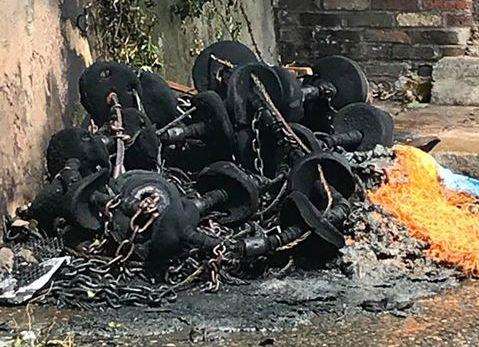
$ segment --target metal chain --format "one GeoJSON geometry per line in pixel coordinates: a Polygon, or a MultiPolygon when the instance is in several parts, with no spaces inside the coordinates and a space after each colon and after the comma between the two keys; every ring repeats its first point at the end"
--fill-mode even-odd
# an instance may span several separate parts
{"type": "Polygon", "coordinates": [[[123,122],[122,113],[122,107],[119,102],[117,94],[112,92],[108,95],[107,100],[108,104],[111,105],[111,109],[115,112],[115,117],[109,122],[110,130],[114,136],[117,140],[117,146],[115,164],[113,172],[113,178],[117,178],[121,174],[125,172],[124,163],[125,146],[125,142],[132,139],[128,135],[124,134],[123,122]]]}
{"type": "Polygon", "coordinates": [[[95,123],[93,119],[90,119],[88,127],[88,131],[92,134],[96,134],[98,132],[99,128],[95,123]]]}
{"type": "Polygon", "coordinates": [[[251,128],[254,135],[252,139],[252,143],[251,145],[255,156],[254,161],[254,167],[257,172],[262,176],[264,176],[264,163],[261,154],[261,144],[260,139],[259,122],[261,114],[261,110],[257,110],[254,115],[251,122],[251,128]]]}
{"type": "Polygon", "coordinates": [[[105,206],[102,216],[104,220],[103,235],[102,235],[87,247],[84,247],[83,250],[86,254],[91,255],[96,255],[102,253],[107,242],[110,231],[110,225],[112,221],[113,215],[113,210],[117,208],[121,204],[121,200],[119,194],[108,201],[105,206]]]}
{"type": "MultiPolygon", "coordinates": [[[[165,283],[159,284],[146,273],[143,262],[132,261],[135,240],[139,234],[147,231],[157,218],[158,197],[150,196],[142,201],[131,220],[128,237],[117,245],[116,250],[107,243],[111,241],[113,213],[122,203],[120,196],[114,196],[107,203],[101,214],[104,221],[104,235],[90,245],[82,256],[71,252],[73,260],[70,265],[64,266],[55,277],[50,287],[45,289],[40,300],[49,300],[57,304],[83,308],[93,308],[108,305],[115,308],[126,305],[157,307],[165,301],[174,301],[180,289],[192,287],[193,282],[198,279],[198,285],[205,284],[203,290],[217,292],[224,282],[236,285],[244,283],[232,275],[240,273],[240,262],[234,250],[225,245],[226,240],[234,244],[236,239],[252,233],[254,223],[235,229],[228,228],[215,222],[216,214],[203,220],[197,231],[221,238],[225,241],[213,249],[213,257],[209,259],[195,249],[180,255],[170,263],[165,275],[165,283]],[[104,256],[108,249],[113,249],[115,257],[111,258],[104,256]]],[[[166,168],[164,173],[168,180],[179,186],[185,195],[195,194],[193,187],[194,180],[188,175],[178,170],[166,168]]],[[[265,230],[278,224],[276,214],[256,224],[265,230]]],[[[258,129],[259,112],[254,118],[258,118],[252,128],[258,129]]],[[[261,146],[258,141],[258,156],[261,160],[261,146]]],[[[285,141],[295,141],[286,136],[285,141]]]]}
{"type": "Polygon", "coordinates": [[[117,263],[124,263],[130,258],[134,251],[135,247],[135,241],[136,237],[146,231],[160,215],[157,210],[160,199],[159,194],[153,194],[145,198],[141,201],[137,210],[133,217],[130,220],[130,228],[131,232],[130,237],[125,239],[120,243],[115,252],[114,257],[109,264],[110,266],[117,263]],[[149,216],[146,222],[142,225],[138,222],[139,216],[149,216]]]}
{"type": "Polygon", "coordinates": [[[280,125],[284,129],[284,133],[287,138],[297,143],[300,148],[306,153],[310,153],[311,151],[301,140],[294,132],[290,126],[286,121],[277,108],[274,104],[264,85],[257,76],[251,73],[251,77],[254,84],[255,85],[261,99],[267,109],[271,112],[273,116],[280,125]]]}
{"type": "Polygon", "coordinates": [[[226,246],[222,243],[213,248],[213,253],[215,257],[208,261],[208,266],[210,269],[210,280],[207,285],[205,291],[212,292],[217,292],[220,288],[221,283],[220,278],[220,271],[222,263],[224,259],[223,255],[226,250],[226,246]]]}
{"type": "Polygon", "coordinates": [[[334,118],[338,112],[338,110],[333,107],[332,102],[332,95],[328,95],[328,96],[326,99],[328,107],[328,108],[332,111],[327,114],[329,129],[331,134],[335,134],[334,133],[335,130],[333,122],[334,123],[333,117],[334,118]]]}

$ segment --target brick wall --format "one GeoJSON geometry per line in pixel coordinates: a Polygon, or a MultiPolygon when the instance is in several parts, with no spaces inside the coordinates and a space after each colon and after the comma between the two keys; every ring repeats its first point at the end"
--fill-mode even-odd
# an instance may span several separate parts
{"type": "Polygon", "coordinates": [[[316,59],[325,55],[342,54],[361,62],[370,79],[374,81],[395,81],[398,76],[405,75],[411,70],[415,71],[419,70],[421,74],[430,74],[432,64],[444,56],[477,55],[477,31],[479,0],[276,0],[276,17],[278,46],[283,63],[295,61],[301,64],[313,64],[316,59]]]}

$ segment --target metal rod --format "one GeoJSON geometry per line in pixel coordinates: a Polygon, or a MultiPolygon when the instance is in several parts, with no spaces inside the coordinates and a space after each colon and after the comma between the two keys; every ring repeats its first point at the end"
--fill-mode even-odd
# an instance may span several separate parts
{"type": "Polygon", "coordinates": [[[158,135],[158,136],[162,134],[170,128],[183,120],[197,110],[197,108],[196,107],[192,107],[192,108],[185,112],[180,116],[166,125],[162,128],[156,131],[156,135],[158,135]]]}
{"type": "Polygon", "coordinates": [[[119,101],[118,96],[115,92],[112,92],[108,95],[107,100],[108,104],[115,110],[116,114],[116,122],[115,127],[117,128],[116,132],[117,140],[117,148],[115,162],[115,166],[113,172],[113,178],[117,179],[116,178],[121,175],[124,171],[124,158],[125,146],[123,140],[121,136],[123,132],[122,130],[123,124],[121,108],[119,101]]]}
{"type": "Polygon", "coordinates": [[[231,69],[235,68],[235,65],[229,61],[224,59],[221,59],[217,57],[213,54],[210,54],[211,59],[218,62],[223,65],[231,69]]]}
{"type": "Polygon", "coordinates": [[[267,92],[265,87],[258,77],[251,73],[251,78],[258,89],[267,107],[276,119],[276,120],[280,122],[283,127],[287,132],[298,144],[308,155],[311,151],[301,140],[294,132],[290,126],[286,121],[274,104],[271,99],[271,98],[267,92]]]}

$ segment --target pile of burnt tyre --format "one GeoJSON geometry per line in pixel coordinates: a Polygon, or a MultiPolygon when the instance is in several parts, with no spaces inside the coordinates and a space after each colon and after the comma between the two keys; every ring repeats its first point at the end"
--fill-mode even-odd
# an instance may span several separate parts
{"type": "Polygon", "coordinates": [[[345,57],[332,56],[319,59],[311,74],[301,76],[301,69],[270,66],[257,60],[254,54],[242,44],[226,41],[209,46],[198,56],[193,69],[194,91],[166,83],[159,75],[113,62],[96,62],[84,71],[80,79],[81,102],[89,114],[82,127],[64,129],[53,136],[47,149],[47,164],[50,181],[21,215],[23,219],[35,219],[42,230],[53,233],[62,225],[64,243],[79,253],[96,254],[108,259],[107,267],[123,266],[131,261],[147,264],[152,273],[161,273],[174,258],[192,248],[214,262],[205,262],[204,266],[217,276],[221,265],[233,260],[238,264],[266,256],[278,260],[299,256],[315,261],[336,255],[345,244],[343,224],[350,212],[352,198],[358,190],[358,181],[343,153],[372,150],[376,145],[392,146],[393,121],[390,115],[366,103],[368,96],[368,83],[364,74],[356,63],[345,57]],[[199,226],[207,223],[243,232],[225,237],[205,232],[199,226]],[[262,227],[244,229],[245,222],[262,227]]]}

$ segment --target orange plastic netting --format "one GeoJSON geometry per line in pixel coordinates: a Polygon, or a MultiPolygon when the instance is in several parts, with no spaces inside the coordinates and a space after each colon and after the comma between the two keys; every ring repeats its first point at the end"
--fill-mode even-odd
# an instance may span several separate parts
{"type": "Polygon", "coordinates": [[[380,205],[405,224],[408,228],[411,235],[426,242],[430,245],[428,253],[435,260],[457,266],[467,274],[479,276],[479,214],[472,209],[475,199],[467,194],[457,193],[443,187],[437,173],[437,165],[433,157],[418,149],[408,146],[395,146],[396,160],[394,166],[388,170],[388,178],[386,183],[374,192],[370,192],[369,196],[373,203],[380,205]]]}

